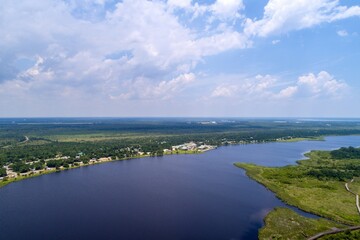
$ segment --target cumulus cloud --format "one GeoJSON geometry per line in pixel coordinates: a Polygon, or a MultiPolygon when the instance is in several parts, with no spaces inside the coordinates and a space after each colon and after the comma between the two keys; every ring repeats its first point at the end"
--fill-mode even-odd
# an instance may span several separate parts
{"type": "MultiPolygon", "coordinates": [[[[107,89],[118,88],[122,83],[142,79],[148,79],[158,84],[165,79],[170,82],[174,77],[194,71],[197,65],[205,57],[219,54],[232,49],[241,49],[253,46],[248,34],[264,36],[276,32],[280,29],[286,30],[304,28],[320,22],[335,20],[357,15],[358,7],[342,7],[338,1],[321,0],[313,1],[298,1],[270,0],[265,8],[264,18],[259,20],[246,19],[245,34],[232,28],[232,20],[242,18],[243,0],[217,0],[211,4],[200,4],[192,0],[180,1],[176,0],[160,1],[126,0],[117,3],[109,1],[114,5],[110,8],[105,8],[107,0],[65,1],[45,0],[40,2],[36,1],[26,1],[16,2],[9,0],[3,0],[0,9],[1,13],[0,42],[0,83],[6,81],[22,82],[29,87],[46,83],[69,87],[81,86],[83,90],[103,92],[107,89]],[[191,28],[191,22],[181,21],[173,8],[184,9],[194,15],[205,14],[208,19],[217,20],[211,28],[208,21],[197,23],[195,28],[191,28]],[[25,67],[18,63],[22,61],[31,63],[29,67],[25,67]],[[34,84],[27,84],[33,80],[34,84]]],[[[274,39],[273,44],[279,43],[274,39]]]]}
{"type": "MultiPolygon", "coordinates": [[[[105,0],[60,0],[22,1],[2,0],[0,6],[0,102],[4,103],[10,99],[37,99],[41,96],[52,98],[68,96],[83,98],[84,102],[95,97],[117,103],[135,99],[157,100],[162,101],[185,93],[187,89],[197,84],[200,75],[198,66],[206,57],[221,54],[231,50],[250,48],[257,36],[264,36],[310,27],[325,22],[330,22],[354,16],[359,16],[359,6],[347,7],[334,0],[296,0],[292,1],[278,0],[269,0],[262,19],[246,19],[243,0],[215,0],[210,3],[188,0],[125,0],[121,1],[105,0]]],[[[290,98],[307,92],[316,95],[335,96],[345,88],[343,83],[333,78],[313,74],[313,78],[325,85],[314,87],[304,80],[280,87],[280,80],[268,75],[261,75],[230,82],[220,79],[209,95],[214,98],[247,97],[251,99],[261,98],[266,99],[290,98]],[[316,94],[312,89],[321,89],[316,94]]],[[[272,44],[277,44],[281,40],[274,40],[272,44]]],[[[200,90],[196,89],[193,94],[199,94],[200,90]]],[[[302,77],[311,78],[310,74],[302,77]]],[[[340,36],[345,33],[339,31],[340,36]]]]}
{"type": "MultiPolygon", "coordinates": [[[[171,98],[175,94],[177,94],[182,91],[192,83],[196,78],[194,73],[185,73],[187,74],[182,74],[168,81],[162,81],[156,84],[153,83],[150,79],[140,78],[133,80],[135,81],[126,82],[121,86],[126,90],[116,96],[114,93],[110,94],[112,99],[127,99],[131,100],[143,99],[147,100],[148,99],[163,99],[163,100],[171,98]]],[[[116,92],[122,89],[115,89],[116,92]]]]}
{"type": "Polygon", "coordinates": [[[298,90],[298,86],[291,86],[287,87],[283,89],[277,94],[273,95],[277,98],[289,98],[293,96],[298,90]]]}
{"type": "Polygon", "coordinates": [[[244,8],[244,6],[242,0],[217,0],[214,4],[210,6],[211,11],[219,18],[224,19],[228,19],[228,18],[232,19],[241,17],[240,11],[244,8]]]}
{"type": "Polygon", "coordinates": [[[342,97],[344,93],[348,87],[346,83],[342,81],[335,79],[332,75],[325,71],[322,71],[317,74],[311,73],[300,76],[295,84],[282,89],[279,93],[274,95],[277,98],[291,98],[295,96],[300,99],[303,98],[317,98],[321,97],[326,98],[337,98],[342,97]]]}
{"type": "Polygon", "coordinates": [[[285,33],[292,30],[297,30],[307,28],[326,22],[330,22],[356,16],[360,16],[360,6],[354,6],[348,7],[340,4],[338,0],[294,0],[290,1],[286,0],[269,0],[264,9],[264,15],[262,19],[258,20],[247,19],[245,25],[244,31],[251,36],[260,36],[265,37],[269,35],[285,33]]]}
{"type": "Polygon", "coordinates": [[[212,91],[211,96],[212,97],[230,97],[234,96],[237,92],[238,91],[238,87],[237,85],[223,84],[219,86],[218,86],[212,91]]]}
{"type": "Polygon", "coordinates": [[[232,83],[222,84],[216,87],[211,93],[211,97],[224,97],[245,98],[250,99],[267,97],[271,95],[270,89],[274,87],[277,80],[273,77],[269,75],[258,75],[252,78],[248,78],[242,79],[241,77],[233,79],[238,83],[232,83]]]}
{"type": "Polygon", "coordinates": [[[181,8],[193,14],[192,19],[202,16],[208,13],[209,16],[207,16],[209,21],[220,20],[224,21],[225,20],[233,20],[242,17],[241,11],[245,8],[242,0],[217,0],[213,3],[208,5],[204,4],[200,4],[197,2],[189,0],[168,0],[167,3],[172,9],[181,8]]]}
{"type": "Polygon", "coordinates": [[[327,72],[326,71],[322,71],[317,74],[318,75],[311,73],[299,77],[297,84],[299,87],[303,87],[310,91],[313,97],[323,96],[326,95],[330,96],[337,97],[341,96],[342,92],[347,88],[347,84],[341,81],[337,80],[331,75],[327,72]]]}
{"type": "Polygon", "coordinates": [[[169,6],[175,7],[186,8],[191,8],[192,6],[192,0],[168,0],[168,2],[167,2],[169,6]]]}
{"type": "MultiPolygon", "coordinates": [[[[3,0],[0,9],[1,14],[0,41],[0,61],[1,67],[0,82],[7,82],[6,86],[15,85],[21,85],[30,92],[40,89],[40,85],[49,87],[49,85],[66,88],[77,88],[84,92],[97,92],[105,97],[109,95],[109,89],[117,89],[127,83],[138,84],[145,80],[158,88],[148,88],[154,91],[162,93],[161,89],[168,87],[171,93],[172,84],[178,83],[175,76],[187,76],[205,56],[215,55],[231,49],[247,48],[250,44],[249,40],[242,34],[227,26],[227,21],[237,16],[243,6],[242,1],[236,0],[228,1],[218,0],[210,5],[202,5],[188,1],[179,1],[175,0],[163,1],[126,0],[114,4],[111,8],[105,9],[106,0],[68,1],[57,1],[53,0],[16,2],[9,0],[3,0]],[[176,14],[170,8],[184,8],[203,9],[207,13],[209,18],[216,18],[220,25],[225,24],[223,28],[217,28],[213,31],[207,31],[209,23],[205,23],[199,28],[193,29],[189,27],[187,23],[181,22],[176,14]],[[25,60],[33,65],[26,68],[16,63],[25,60]]],[[[155,93],[151,96],[160,98],[159,94],[155,93]]]]}
{"type": "Polygon", "coordinates": [[[292,99],[315,98],[321,97],[328,98],[338,98],[342,96],[347,88],[347,83],[337,80],[326,71],[322,71],[317,74],[310,73],[305,75],[300,76],[297,80],[289,83],[284,88],[284,85],[280,79],[270,75],[258,75],[252,78],[243,79],[240,77],[234,78],[232,83],[220,84],[213,89],[211,95],[212,98],[233,98],[247,100],[275,100],[292,99]]]}

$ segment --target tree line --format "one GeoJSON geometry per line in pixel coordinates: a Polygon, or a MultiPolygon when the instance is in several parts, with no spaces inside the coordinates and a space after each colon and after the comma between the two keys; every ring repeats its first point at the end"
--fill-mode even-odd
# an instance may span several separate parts
{"type": "Polygon", "coordinates": [[[351,146],[349,147],[341,147],[340,149],[331,151],[331,154],[332,158],[337,159],[360,159],[360,148],[355,148],[351,146]]]}

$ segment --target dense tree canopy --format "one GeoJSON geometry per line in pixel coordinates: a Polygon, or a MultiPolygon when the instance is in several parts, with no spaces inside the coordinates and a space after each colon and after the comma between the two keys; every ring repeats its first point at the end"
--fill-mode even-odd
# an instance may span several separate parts
{"type": "Polygon", "coordinates": [[[19,161],[14,163],[13,163],[11,167],[13,171],[21,173],[24,173],[30,171],[31,167],[23,161],[19,161]]]}
{"type": "Polygon", "coordinates": [[[4,168],[0,168],[0,177],[2,177],[6,176],[6,169],[4,168]]]}
{"type": "MultiPolygon", "coordinates": [[[[169,149],[173,146],[192,141],[218,146],[233,143],[268,142],[283,139],[310,137],[332,134],[342,135],[360,133],[360,129],[349,123],[333,123],[330,128],[326,122],[295,122],[289,121],[279,122],[268,120],[241,120],[221,121],[217,119],[215,123],[202,120],[185,120],[179,119],[168,120],[104,119],[100,120],[68,119],[62,119],[63,123],[59,124],[58,120],[44,119],[33,119],[33,124],[15,124],[5,119],[0,124],[0,167],[13,163],[16,170],[20,172],[28,168],[25,163],[41,161],[64,156],[71,157],[65,161],[55,165],[71,164],[77,160],[86,163],[93,158],[110,157],[114,159],[122,159],[137,156],[139,152],[148,153],[152,156],[162,156],[164,149],[169,149]],[[74,135],[84,138],[86,140],[78,140],[74,135]],[[26,141],[27,137],[31,140],[26,141]]],[[[359,150],[350,149],[341,149],[333,154],[335,158],[347,156],[356,157],[359,150]]],[[[44,162],[30,167],[36,169],[40,169],[45,166],[44,162]]]]}
{"type": "Polygon", "coordinates": [[[360,159],[360,148],[356,148],[349,146],[351,147],[345,148],[347,147],[343,147],[337,150],[331,151],[331,156],[336,159],[360,159]]]}

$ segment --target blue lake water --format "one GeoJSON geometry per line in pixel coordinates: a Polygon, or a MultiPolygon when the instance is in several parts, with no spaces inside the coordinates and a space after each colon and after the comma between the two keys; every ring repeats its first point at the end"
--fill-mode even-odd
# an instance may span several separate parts
{"type": "Polygon", "coordinates": [[[8,240],[15,239],[122,239],[126,240],[155,239],[159,240],[220,239],[232,240],[241,239],[257,239],[258,230],[263,224],[263,218],[273,207],[287,206],[263,186],[248,178],[243,170],[233,166],[234,162],[249,162],[270,166],[280,166],[294,164],[296,160],[303,159],[303,153],[315,149],[332,149],[344,146],[360,146],[360,136],[341,136],[339,137],[327,137],[325,141],[308,141],[292,143],[274,143],[228,146],[197,155],[174,155],[155,158],[146,158],[114,162],[71,170],[42,176],[14,183],[0,189],[0,239],[8,240]]]}

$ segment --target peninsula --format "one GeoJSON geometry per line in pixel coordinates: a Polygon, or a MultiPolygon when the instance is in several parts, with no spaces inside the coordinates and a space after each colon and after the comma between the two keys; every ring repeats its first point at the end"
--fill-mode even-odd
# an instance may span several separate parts
{"type": "Polygon", "coordinates": [[[236,166],[245,169],[248,176],[260,183],[272,191],[282,200],[305,211],[310,212],[325,218],[316,221],[311,219],[307,219],[289,211],[280,209],[275,210],[269,214],[265,221],[266,225],[259,233],[259,239],[274,239],[275,237],[283,239],[318,239],[311,236],[324,231],[328,234],[342,232],[338,234],[348,233],[351,230],[357,230],[360,223],[359,199],[360,189],[360,148],[348,147],[344,147],[337,150],[329,151],[313,151],[304,155],[310,159],[298,161],[298,165],[273,168],[269,167],[258,166],[253,164],[235,163],[236,166]],[[310,223],[311,227],[299,228],[299,225],[306,225],[310,223]],[[284,227],[288,231],[283,231],[284,227]],[[355,226],[350,229],[349,226],[355,226]]]}

